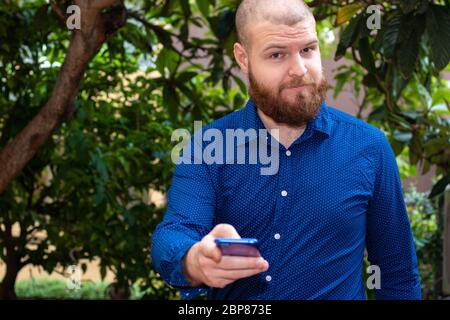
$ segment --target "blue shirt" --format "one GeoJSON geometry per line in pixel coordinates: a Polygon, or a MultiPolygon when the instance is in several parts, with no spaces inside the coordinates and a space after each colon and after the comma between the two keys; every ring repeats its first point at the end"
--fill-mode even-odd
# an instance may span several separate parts
{"type": "MultiPolygon", "coordinates": [[[[376,299],[421,299],[421,286],[412,234],[404,202],[402,187],[394,154],[383,132],[373,126],[324,104],[316,117],[308,123],[304,132],[287,150],[279,144],[279,169],[276,175],[261,175],[259,164],[178,164],[174,172],[172,185],[168,194],[168,208],[163,220],[156,228],[152,237],[152,257],[155,268],[170,285],[181,288],[182,298],[190,298],[207,290],[209,299],[365,299],[365,283],[362,278],[363,258],[366,249],[370,264],[380,266],[381,288],[376,290],[376,299]],[[218,223],[232,224],[242,237],[258,238],[261,255],[270,263],[267,272],[239,280],[223,288],[190,288],[182,270],[182,259],[190,247],[208,233],[218,223]]],[[[215,128],[223,132],[227,129],[265,129],[250,99],[245,107],[214,122],[203,129],[215,128]]]]}

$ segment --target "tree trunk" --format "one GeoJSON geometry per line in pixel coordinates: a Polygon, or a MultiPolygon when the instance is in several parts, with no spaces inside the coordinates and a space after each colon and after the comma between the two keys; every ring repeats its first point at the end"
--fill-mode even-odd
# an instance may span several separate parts
{"type": "Polygon", "coordinates": [[[131,295],[130,287],[126,285],[122,285],[122,286],[117,283],[110,283],[106,289],[106,291],[108,295],[111,300],[126,300],[130,299],[131,295]]]}
{"type": "Polygon", "coordinates": [[[7,268],[6,273],[1,284],[0,285],[0,300],[13,300],[17,299],[17,297],[15,291],[15,284],[17,276],[17,275],[20,270],[15,262],[6,261],[7,268]]]}
{"type": "Polygon", "coordinates": [[[5,231],[1,233],[3,241],[5,245],[6,253],[6,257],[5,261],[6,265],[6,273],[0,285],[0,300],[8,300],[17,299],[15,291],[15,284],[17,275],[21,268],[20,260],[17,256],[15,250],[15,246],[14,239],[12,236],[12,227],[10,223],[5,223],[5,231]]]}
{"type": "Polygon", "coordinates": [[[71,115],[73,103],[86,68],[89,62],[95,55],[104,42],[121,27],[125,24],[127,16],[126,8],[115,0],[76,0],[75,4],[80,7],[81,21],[81,29],[73,32],[68,51],[49,100],[41,110],[15,138],[0,151],[0,194],[2,194],[11,182],[33,157],[60,124],[63,119],[71,115]],[[106,13],[101,10],[116,5],[106,13]]]}

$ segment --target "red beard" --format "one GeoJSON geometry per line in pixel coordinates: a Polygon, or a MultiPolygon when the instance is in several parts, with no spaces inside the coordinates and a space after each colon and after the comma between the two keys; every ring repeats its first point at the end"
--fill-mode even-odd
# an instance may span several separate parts
{"type": "Polygon", "coordinates": [[[305,125],[317,115],[323,102],[325,101],[328,85],[326,80],[323,76],[322,79],[318,84],[309,79],[303,78],[297,78],[287,84],[281,86],[276,94],[256,81],[251,71],[249,73],[249,94],[253,104],[265,114],[277,123],[300,127],[305,125]],[[301,85],[308,85],[310,92],[312,89],[311,95],[306,95],[301,92],[297,94],[295,103],[284,102],[282,98],[281,94],[284,89],[296,87],[301,85]]]}

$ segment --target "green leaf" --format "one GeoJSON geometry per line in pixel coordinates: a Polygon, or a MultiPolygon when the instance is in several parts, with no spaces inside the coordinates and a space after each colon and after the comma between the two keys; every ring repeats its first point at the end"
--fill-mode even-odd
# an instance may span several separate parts
{"type": "Polygon", "coordinates": [[[173,48],[172,41],[170,33],[161,27],[156,25],[152,25],[150,30],[153,31],[158,38],[160,43],[165,47],[165,49],[173,48]]]}
{"type": "Polygon", "coordinates": [[[248,93],[247,92],[247,88],[245,84],[242,80],[242,79],[235,75],[232,75],[232,77],[239,87],[241,92],[244,94],[248,93]]]}
{"type": "Polygon", "coordinates": [[[197,94],[197,93],[190,89],[189,87],[182,83],[178,84],[178,89],[193,103],[195,103],[200,100],[200,99],[197,94]]]}
{"type": "Polygon", "coordinates": [[[179,105],[179,100],[178,95],[175,89],[169,85],[166,85],[163,89],[163,98],[168,109],[170,119],[174,122],[176,122],[177,121],[179,105]]]}
{"type": "Polygon", "coordinates": [[[413,11],[416,8],[419,1],[415,0],[402,0],[401,3],[401,7],[404,13],[409,13],[413,11]]]}
{"type": "Polygon", "coordinates": [[[399,33],[401,24],[401,17],[400,15],[396,15],[393,19],[389,21],[385,27],[385,29],[383,35],[383,51],[386,58],[388,58],[392,57],[396,47],[399,33]]]}
{"type": "Polygon", "coordinates": [[[210,12],[209,7],[209,0],[196,0],[197,5],[200,11],[205,18],[209,17],[210,12]]]}
{"type": "Polygon", "coordinates": [[[437,106],[435,105],[441,104],[446,102],[450,102],[450,88],[446,87],[442,88],[440,88],[436,90],[433,94],[432,99],[432,106],[437,106]]]}
{"type": "Polygon", "coordinates": [[[435,197],[443,193],[447,185],[450,184],[450,175],[447,175],[438,181],[433,187],[430,193],[429,197],[430,199],[435,197]]]}
{"type": "Polygon", "coordinates": [[[361,14],[356,17],[352,19],[347,27],[342,31],[340,41],[337,48],[335,55],[335,59],[336,61],[343,57],[348,47],[350,47],[357,37],[358,36],[358,32],[360,29],[360,27],[363,15],[361,14]]]}
{"type": "Polygon", "coordinates": [[[186,71],[188,72],[183,72],[179,74],[178,75],[176,79],[177,79],[177,82],[184,83],[189,81],[193,78],[199,74],[196,72],[192,72],[186,71]]]}
{"type": "Polygon", "coordinates": [[[429,161],[428,160],[424,160],[421,174],[424,175],[428,173],[431,167],[431,165],[429,161]]]}
{"type": "Polygon", "coordinates": [[[220,12],[218,16],[208,18],[211,28],[218,40],[223,41],[225,40],[234,28],[235,18],[235,13],[228,9],[220,12]]]}
{"type": "Polygon", "coordinates": [[[409,160],[410,164],[415,165],[418,163],[419,159],[422,155],[423,147],[421,141],[420,135],[415,132],[409,144],[409,160]]]}
{"type": "Polygon", "coordinates": [[[364,38],[359,40],[359,51],[361,59],[361,62],[364,67],[370,73],[375,73],[376,71],[375,63],[374,58],[370,44],[368,38],[364,38]]]}
{"type": "Polygon", "coordinates": [[[419,83],[417,85],[419,95],[424,102],[427,109],[431,108],[432,104],[432,98],[429,91],[427,89],[423,84],[419,83]]]}
{"type": "Polygon", "coordinates": [[[411,17],[407,17],[402,25],[401,30],[401,44],[399,49],[397,53],[397,59],[399,68],[402,75],[404,79],[409,79],[415,70],[418,62],[419,57],[419,53],[420,43],[424,27],[422,19],[423,15],[421,16],[411,17]]]}
{"type": "Polygon", "coordinates": [[[412,123],[416,123],[418,118],[419,118],[419,114],[417,112],[409,110],[405,110],[407,111],[400,111],[399,114],[405,118],[408,121],[412,123]]]}
{"type": "Polygon", "coordinates": [[[391,88],[392,96],[396,99],[400,96],[402,92],[408,84],[408,80],[405,80],[398,69],[396,68],[392,68],[391,71],[391,88]]]}
{"type": "Polygon", "coordinates": [[[49,6],[50,5],[46,4],[42,6],[37,10],[33,20],[33,26],[34,30],[38,31],[42,30],[47,23],[48,16],[48,12],[49,6]]]}
{"type": "Polygon", "coordinates": [[[232,30],[227,37],[223,43],[223,47],[225,48],[226,52],[227,55],[231,57],[232,55],[233,57],[234,46],[234,42],[235,44],[238,40],[237,33],[232,30]]]}
{"type": "Polygon", "coordinates": [[[105,198],[105,187],[103,183],[98,183],[96,186],[96,190],[94,198],[94,204],[95,206],[99,206],[103,201],[105,198]]]}
{"type": "Polygon", "coordinates": [[[431,139],[424,144],[424,149],[426,153],[426,154],[431,155],[440,153],[444,148],[450,144],[450,138],[448,137],[439,137],[431,139]]]}
{"type": "Polygon", "coordinates": [[[163,48],[158,56],[158,57],[155,63],[159,72],[164,76],[165,74],[165,68],[169,69],[170,75],[174,73],[178,65],[179,58],[178,54],[171,50],[164,48],[163,48]]]}
{"type": "Polygon", "coordinates": [[[394,152],[395,156],[397,156],[401,154],[405,147],[405,143],[395,140],[391,140],[393,141],[390,141],[391,146],[394,152]]]}
{"type": "Polygon", "coordinates": [[[364,86],[371,87],[377,87],[377,82],[376,78],[373,74],[369,73],[368,74],[364,76],[362,83],[364,86]]]}
{"type": "Polygon", "coordinates": [[[179,34],[179,39],[184,43],[188,40],[189,36],[189,25],[187,21],[185,21],[185,23],[181,26],[179,34]]]}
{"type": "Polygon", "coordinates": [[[233,105],[235,109],[239,109],[242,108],[245,102],[244,99],[241,94],[236,94],[234,97],[233,101],[233,105]]]}
{"type": "Polygon", "coordinates": [[[96,152],[92,154],[91,155],[91,159],[97,172],[99,173],[101,178],[103,182],[108,182],[109,178],[108,170],[102,158],[102,153],[100,149],[96,147],[96,152]]]}
{"type": "Polygon", "coordinates": [[[124,39],[130,43],[143,52],[152,52],[153,49],[150,41],[149,37],[145,36],[140,29],[136,26],[131,24],[127,24],[125,28],[120,31],[121,34],[124,39]]]}
{"type": "Polygon", "coordinates": [[[450,60],[450,13],[444,6],[434,5],[430,5],[427,14],[427,22],[426,27],[431,49],[431,58],[435,65],[437,70],[442,70],[449,64],[450,60]]]}
{"type": "Polygon", "coordinates": [[[371,121],[384,121],[385,117],[384,105],[376,108],[369,114],[368,119],[371,121]]]}
{"type": "Polygon", "coordinates": [[[349,69],[344,72],[339,73],[335,76],[336,84],[334,88],[333,98],[336,99],[337,97],[341,92],[344,86],[348,81],[351,75],[351,70],[349,69]]]}
{"type": "Polygon", "coordinates": [[[336,15],[336,26],[339,26],[351,20],[354,16],[363,6],[363,4],[359,3],[353,3],[339,8],[336,15]]]}
{"type": "Polygon", "coordinates": [[[186,18],[191,16],[191,11],[189,3],[189,0],[179,0],[184,14],[186,18]]]}
{"type": "Polygon", "coordinates": [[[412,138],[413,136],[411,132],[407,132],[396,130],[395,132],[394,130],[393,138],[398,141],[401,142],[409,142],[412,138]]]}
{"type": "Polygon", "coordinates": [[[107,270],[105,265],[102,263],[100,266],[100,275],[102,280],[104,280],[106,277],[107,270]]]}
{"type": "Polygon", "coordinates": [[[126,209],[123,209],[123,215],[127,223],[131,226],[135,225],[136,219],[131,211],[126,209]]]}

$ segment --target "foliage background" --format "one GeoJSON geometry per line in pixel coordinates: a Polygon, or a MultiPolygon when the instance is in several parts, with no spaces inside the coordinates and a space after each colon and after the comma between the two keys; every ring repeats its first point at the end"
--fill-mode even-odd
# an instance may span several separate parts
{"type": "MultiPolygon", "coordinates": [[[[63,269],[84,259],[101,258],[101,273],[111,270],[117,278],[117,287],[134,288],[132,298],[177,298],[176,292],[163,284],[154,271],[150,259],[150,235],[165,211],[149,201],[148,189],[166,193],[174,166],[170,159],[172,131],[177,128],[192,130],[193,120],[209,122],[243,106],[247,97],[246,89],[232,56],[232,45],[236,40],[234,16],[239,0],[154,0],[150,1],[124,1],[129,14],[127,24],[102,47],[87,69],[75,103],[73,115],[65,119],[40,151],[0,197],[0,259],[7,262],[7,253],[16,263],[7,267],[16,274],[27,264],[41,266],[48,272],[63,269]],[[13,253],[6,250],[8,241],[13,244],[13,253]]],[[[334,93],[337,97],[345,85],[351,84],[355,95],[363,98],[357,114],[385,131],[398,158],[402,177],[416,175],[416,164],[422,165],[425,172],[436,167],[435,184],[430,196],[412,191],[405,195],[415,237],[423,282],[424,298],[437,298],[441,293],[439,287],[442,268],[442,192],[450,180],[449,116],[450,83],[441,76],[450,70],[450,1],[398,0],[394,1],[309,1],[318,20],[318,30],[324,57],[343,58],[350,62],[342,65],[335,75],[334,93]],[[373,3],[383,5],[382,29],[369,31],[364,23],[368,17],[364,8],[373,3]]],[[[5,0],[0,5],[0,149],[21,131],[48,99],[69,44],[71,34],[60,21],[47,1],[5,0]]],[[[20,297],[33,290],[23,284],[15,287],[20,297]]]]}

